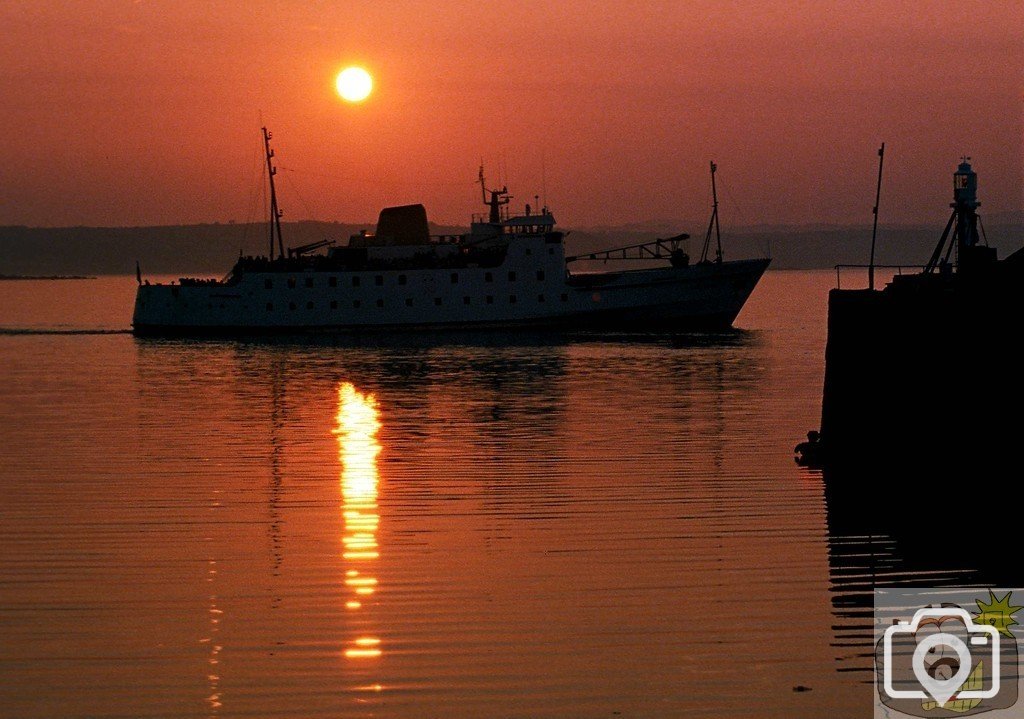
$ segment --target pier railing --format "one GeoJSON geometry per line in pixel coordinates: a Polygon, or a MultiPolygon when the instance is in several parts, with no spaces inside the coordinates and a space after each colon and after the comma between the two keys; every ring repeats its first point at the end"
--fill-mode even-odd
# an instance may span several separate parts
{"type": "MultiPolygon", "coordinates": [[[[876,264],[873,266],[875,270],[894,270],[893,275],[901,275],[905,272],[919,272],[925,269],[925,265],[882,265],[876,264]]],[[[836,273],[836,285],[837,289],[842,289],[841,278],[843,270],[862,270],[869,271],[872,266],[868,264],[838,264],[834,266],[836,273]]],[[[865,271],[865,284],[867,284],[867,274],[865,271]]]]}

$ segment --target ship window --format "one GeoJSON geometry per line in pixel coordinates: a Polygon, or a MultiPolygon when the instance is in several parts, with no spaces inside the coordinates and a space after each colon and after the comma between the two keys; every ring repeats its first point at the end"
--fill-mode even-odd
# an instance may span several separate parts
{"type": "Polygon", "coordinates": [[[470,305],[471,303],[471,297],[469,296],[464,296],[463,301],[464,305],[470,305]]]}
{"type": "Polygon", "coordinates": [[[357,299],[353,301],[353,307],[355,308],[359,308],[361,305],[361,301],[357,299]]]}
{"type": "Polygon", "coordinates": [[[451,273],[451,283],[453,284],[457,284],[459,279],[459,277],[458,273],[451,273]]]}
{"type": "Polygon", "coordinates": [[[356,287],[360,286],[360,277],[358,276],[353,276],[352,279],[352,287],[356,287]]]}
{"type": "Polygon", "coordinates": [[[384,277],[381,275],[376,275],[375,278],[375,285],[379,286],[383,286],[384,282],[384,277]]]}
{"type": "Polygon", "coordinates": [[[305,285],[307,288],[311,288],[315,285],[314,284],[313,278],[306,278],[305,281],[305,285]]]}
{"type": "Polygon", "coordinates": [[[273,303],[268,302],[267,304],[266,302],[266,309],[269,313],[269,311],[273,311],[273,303]]]}
{"type": "Polygon", "coordinates": [[[314,304],[312,301],[308,301],[310,302],[307,302],[306,307],[308,310],[312,310],[314,308],[314,304]]]}
{"type": "Polygon", "coordinates": [[[290,302],[289,305],[289,309],[293,311],[296,309],[296,305],[294,302],[290,302]]]}
{"type": "Polygon", "coordinates": [[[493,274],[490,272],[486,272],[485,275],[485,281],[488,282],[493,282],[493,274]]]}
{"type": "Polygon", "coordinates": [[[537,280],[542,282],[545,278],[545,274],[543,270],[538,270],[536,274],[537,280]]]}
{"type": "Polygon", "coordinates": [[[407,276],[403,274],[402,274],[398,276],[398,284],[401,285],[406,285],[407,283],[407,276]]]}
{"type": "Polygon", "coordinates": [[[510,295],[509,298],[509,304],[513,304],[517,302],[517,298],[516,295],[510,295]]]}
{"type": "Polygon", "coordinates": [[[294,278],[290,278],[287,280],[287,284],[288,288],[295,288],[296,286],[296,281],[294,278]]]}
{"type": "Polygon", "coordinates": [[[329,277],[329,286],[332,287],[337,287],[337,277],[331,276],[333,277],[329,277]]]}
{"type": "Polygon", "coordinates": [[[530,248],[526,248],[525,250],[525,254],[526,256],[530,256],[532,254],[532,250],[530,248]]]}
{"type": "Polygon", "coordinates": [[[516,279],[516,274],[513,270],[508,273],[508,280],[513,283],[516,279]]]}
{"type": "Polygon", "coordinates": [[[384,300],[382,299],[377,299],[376,302],[376,306],[380,308],[384,307],[384,300]]]}
{"type": "Polygon", "coordinates": [[[272,279],[266,279],[265,282],[265,289],[269,289],[268,290],[273,288],[273,283],[272,279]]]}
{"type": "Polygon", "coordinates": [[[545,300],[545,298],[543,294],[539,294],[537,297],[537,301],[542,304],[545,300]]]}
{"type": "Polygon", "coordinates": [[[440,297],[435,297],[434,299],[434,303],[437,307],[442,305],[442,298],[440,297]]]}
{"type": "Polygon", "coordinates": [[[567,302],[568,300],[568,296],[566,293],[562,293],[561,296],[561,301],[563,302],[567,302]]]}
{"type": "Polygon", "coordinates": [[[490,295],[489,295],[487,296],[486,297],[486,304],[493,304],[494,302],[494,297],[490,295]]]}
{"type": "Polygon", "coordinates": [[[338,306],[338,302],[336,300],[332,300],[330,303],[330,309],[333,310],[337,310],[338,306]]]}
{"type": "Polygon", "coordinates": [[[409,307],[413,306],[413,299],[411,298],[406,298],[405,301],[406,306],[410,306],[409,307]]]}

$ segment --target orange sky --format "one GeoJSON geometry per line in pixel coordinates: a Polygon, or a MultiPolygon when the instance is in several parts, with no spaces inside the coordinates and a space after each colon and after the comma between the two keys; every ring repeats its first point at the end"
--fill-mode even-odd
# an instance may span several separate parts
{"type": "Polygon", "coordinates": [[[985,215],[1022,208],[1022,116],[1024,79],[1024,4],[1012,2],[814,2],[786,0],[747,2],[601,2],[588,0],[492,2],[221,0],[8,0],[0,5],[0,124],[3,134],[0,170],[0,225],[131,225],[258,219],[260,117],[275,132],[285,219],[373,220],[382,205],[422,201],[435,222],[462,223],[478,208],[479,191],[473,184],[481,157],[495,183],[499,170],[520,203],[545,190],[560,224],[584,226],[706,216],[709,199],[707,160],[719,162],[724,223],[870,222],[877,145],[888,142],[882,222],[945,222],[953,169],[961,153],[971,154],[980,175],[985,215]],[[361,106],[345,105],[333,91],[334,74],[349,63],[363,64],[375,76],[376,92],[361,106]]]}

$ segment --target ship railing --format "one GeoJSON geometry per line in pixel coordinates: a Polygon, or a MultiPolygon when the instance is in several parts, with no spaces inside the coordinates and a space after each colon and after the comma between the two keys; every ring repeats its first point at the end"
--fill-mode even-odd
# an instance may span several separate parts
{"type": "MultiPolygon", "coordinates": [[[[838,264],[834,266],[836,274],[836,289],[842,289],[842,272],[846,270],[865,270],[864,277],[866,286],[868,283],[868,274],[872,267],[870,264],[838,264]]],[[[888,265],[874,264],[873,269],[878,270],[893,271],[891,275],[901,275],[905,273],[919,273],[925,269],[925,265],[888,265]]]]}
{"type": "Polygon", "coordinates": [[[215,278],[197,278],[181,277],[178,282],[180,286],[190,286],[194,287],[199,286],[213,286],[223,284],[223,281],[215,278]]]}

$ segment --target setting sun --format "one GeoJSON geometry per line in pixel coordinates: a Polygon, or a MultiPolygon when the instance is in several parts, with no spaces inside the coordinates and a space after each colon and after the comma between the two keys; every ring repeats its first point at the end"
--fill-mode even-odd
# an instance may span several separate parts
{"type": "Polygon", "coordinates": [[[373,85],[373,79],[367,71],[359,67],[349,67],[340,72],[336,79],[336,86],[338,94],[345,100],[349,102],[360,102],[370,95],[373,85]]]}

